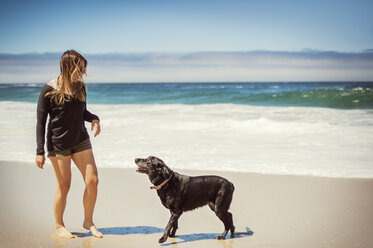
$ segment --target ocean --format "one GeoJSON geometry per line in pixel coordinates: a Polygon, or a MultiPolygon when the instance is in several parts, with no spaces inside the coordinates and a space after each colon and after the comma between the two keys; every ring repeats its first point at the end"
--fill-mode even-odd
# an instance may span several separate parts
{"type": "MultiPolygon", "coordinates": [[[[358,83],[354,82],[328,83],[323,83],[318,83],[131,83],[94,83],[88,84],[89,95],[88,103],[95,104],[186,104],[190,105],[213,104],[233,104],[257,106],[292,107],[323,107],[341,109],[373,109],[373,82],[358,83]]],[[[0,84],[0,101],[36,102],[42,84],[0,84]]]]}
{"type": "MultiPolygon", "coordinates": [[[[373,82],[331,82],[309,83],[298,83],[147,83],[88,83],[88,110],[98,115],[101,119],[102,133],[96,138],[91,137],[96,160],[98,167],[135,168],[134,158],[152,155],[162,158],[171,168],[210,171],[229,171],[312,176],[373,178],[373,82]]],[[[0,160],[34,162],[36,148],[35,133],[37,99],[43,84],[0,84],[0,145],[0,160]]],[[[90,126],[87,122],[86,127],[90,130],[90,126]]]]}

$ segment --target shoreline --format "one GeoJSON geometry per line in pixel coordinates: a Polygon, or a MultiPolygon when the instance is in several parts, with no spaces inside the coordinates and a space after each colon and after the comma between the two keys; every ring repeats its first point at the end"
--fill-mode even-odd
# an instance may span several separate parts
{"type": "Polygon", "coordinates": [[[244,232],[246,227],[253,231],[253,235],[218,241],[213,238],[222,232],[223,228],[222,224],[207,206],[181,215],[176,239],[171,237],[161,246],[157,242],[169,218],[169,211],[163,207],[155,191],[148,188],[151,184],[146,175],[138,174],[134,168],[99,168],[99,191],[94,216],[96,225],[106,235],[102,240],[94,238],[82,228],[83,214],[82,198],[84,189],[84,183],[76,167],[72,165],[72,181],[65,213],[65,222],[67,229],[84,236],[71,240],[64,240],[55,237],[52,204],[56,183],[52,166],[47,164],[42,171],[32,163],[0,161],[0,246],[5,247],[135,247],[157,247],[162,246],[197,247],[311,247],[371,247],[373,243],[370,233],[373,227],[373,200],[371,196],[373,192],[373,178],[333,178],[310,176],[275,175],[235,172],[175,170],[179,173],[189,175],[216,174],[224,177],[233,182],[236,188],[231,206],[236,232],[244,232]]]}
{"type": "MultiPolygon", "coordinates": [[[[219,170],[197,169],[184,169],[172,168],[169,166],[172,170],[177,171],[182,173],[180,174],[195,175],[222,174],[245,174],[255,176],[273,176],[278,177],[276,176],[283,177],[299,177],[312,178],[344,180],[373,180],[373,177],[346,177],[332,176],[299,174],[279,174],[273,173],[257,172],[226,170],[219,170]]],[[[0,167],[4,164],[12,164],[18,166],[23,166],[26,164],[33,164],[33,163],[22,161],[16,161],[0,160],[0,167]]],[[[136,165],[134,164],[133,168],[129,167],[125,167],[121,168],[116,166],[102,167],[96,167],[100,170],[107,170],[105,169],[112,170],[117,170],[115,169],[124,170],[131,170],[136,169],[136,165]]],[[[52,166],[50,162],[46,156],[45,166],[52,166]]],[[[74,164],[72,164],[72,168],[74,168],[74,164]]]]}

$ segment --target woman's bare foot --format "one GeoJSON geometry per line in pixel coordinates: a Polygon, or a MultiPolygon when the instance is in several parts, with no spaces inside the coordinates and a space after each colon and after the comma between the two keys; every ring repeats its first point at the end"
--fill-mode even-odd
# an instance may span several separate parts
{"type": "Polygon", "coordinates": [[[93,236],[99,238],[103,238],[103,234],[97,230],[96,226],[92,223],[93,224],[89,223],[86,223],[86,221],[83,225],[83,227],[91,232],[93,236]]]}
{"type": "Polygon", "coordinates": [[[68,239],[72,239],[76,237],[76,236],[72,234],[63,226],[60,226],[56,227],[56,235],[61,238],[68,239]]]}

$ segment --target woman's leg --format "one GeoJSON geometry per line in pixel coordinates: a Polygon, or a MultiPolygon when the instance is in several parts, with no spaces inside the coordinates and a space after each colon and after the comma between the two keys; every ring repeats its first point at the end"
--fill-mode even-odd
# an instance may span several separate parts
{"type": "Polygon", "coordinates": [[[49,157],[53,166],[55,173],[57,181],[57,190],[55,194],[54,201],[54,212],[56,224],[56,233],[59,237],[66,238],[70,239],[76,237],[70,233],[65,227],[63,220],[63,216],[66,205],[66,201],[71,182],[71,155],[66,157],[49,157]]]}
{"type": "Polygon", "coordinates": [[[74,162],[80,171],[83,177],[86,186],[84,194],[83,201],[85,217],[83,227],[91,231],[93,236],[101,238],[103,235],[97,229],[94,224],[93,219],[93,214],[97,196],[98,176],[97,168],[95,162],[93,154],[92,149],[88,149],[83,151],[72,154],[72,158],[74,162]]]}

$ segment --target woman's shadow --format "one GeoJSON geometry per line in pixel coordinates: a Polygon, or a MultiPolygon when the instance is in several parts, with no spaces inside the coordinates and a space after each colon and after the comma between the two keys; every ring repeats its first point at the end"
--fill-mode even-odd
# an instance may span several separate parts
{"type": "MultiPolygon", "coordinates": [[[[117,227],[101,228],[97,229],[104,235],[121,235],[140,234],[146,234],[163,233],[164,229],[155,227],[147,226],[138,226],[134,227],[117,227]]],[[[75,232],[71,233],[80,237],[87,237],[92,236],[91,232],[75,232]]]]}

